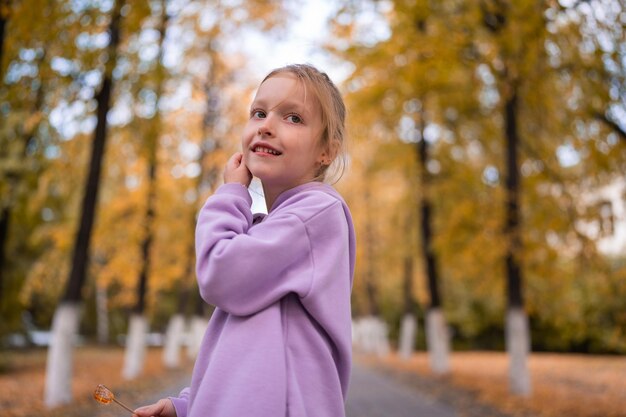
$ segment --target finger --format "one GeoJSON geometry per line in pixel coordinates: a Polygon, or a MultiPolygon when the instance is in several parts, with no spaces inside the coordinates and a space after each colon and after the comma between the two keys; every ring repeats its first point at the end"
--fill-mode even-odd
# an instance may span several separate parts
{"type": "Polygon", "coordinates": [[[135,409],[133,413],[132,417],[146,417],[151,415],[151,412],[149,415],[148,412],[144,409],[147,407],[140,407],[142,408],[135,409]]]}
{"type": "Polygon", "coordinates": [[[239,167],[239,166],[241,163],[243,158],[243,154],[241,152],[237,152],[231,156],[230,161],[234,167],[239,167]]]}
{"type": "Polygon", "coordinates": [[[137,408],[138,409],[134,410],[134,415],[138,416],[139,417],[149,417],[154,415],[158,415],[160,411],[160,407],[158,403],[154,404],[137,408]]]}

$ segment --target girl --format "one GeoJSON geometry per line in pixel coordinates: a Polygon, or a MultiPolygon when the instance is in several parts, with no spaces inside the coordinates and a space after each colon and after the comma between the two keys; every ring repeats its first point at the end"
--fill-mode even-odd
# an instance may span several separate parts
{"type": "Polygon", "coordinates": [[[339,92],[328,76],[309,65],[291,65],[273,71],[261,82],[251,107],[250,116],[242,136],[242,152],[234,154],[226,164],[223,184],[207,201],[199,214],[196,231],[197,279],[203,300],[216,306],[196,361],[190,386],[174,397],[135,410],[135,417],[216,417],[343,416],[351,364],[351,335],[350,296],[355,258],[355,237],[350,213],[341,196],[330,186],[322,183],[330,165],[341,160],[344,138],[345,108],[339,92]],[[261,180],[269,213],[265,216],[251,214],[251,200],[247,189],[253,175],[261,180]]]}

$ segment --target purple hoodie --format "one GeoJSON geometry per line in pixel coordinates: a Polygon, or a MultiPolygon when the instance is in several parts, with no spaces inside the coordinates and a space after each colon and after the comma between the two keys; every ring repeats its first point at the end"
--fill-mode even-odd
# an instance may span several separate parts
{"type": "Polygon", "coordinates": [[[195,364],[190,387],[183,390],[178,398],[172,398],[178,417],[274,417],[291,416],[340,417],[345,415],[344,406],[351,366],[351,319],[350,298],[355,258],[355,237],[350,213],[341,196],[330,186],[316,181],[287,190],[279,196],[267,217],[252,216],[250,197],[246,188],[238,184],[224,184],[206,202],[199,215],[196,231],[197,276],[200,293],[206,302],[216,306],[195,364]]]}

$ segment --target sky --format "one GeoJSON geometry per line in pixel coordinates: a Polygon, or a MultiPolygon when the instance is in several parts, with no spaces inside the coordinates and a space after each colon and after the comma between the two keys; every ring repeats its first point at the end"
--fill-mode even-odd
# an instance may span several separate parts
{"type": "Polygon", "coordinates": [[[348,66],[335,60],[322,50],[322,46],[329,33],[327,26],[327,21],[337,6],[331,0],[304,0],[299,3],[298,11],[288,22],[283,35],[277,39],[270,34],[263,36],[256,34],[250,34],[242,46],[246,53],[251,56],[255,63],[251,68],[254,77],[260,80],[273,69],[292,63],[310,63],[327,73],[337,84],[346,78],[350,70],[348,66]]]}
{"type": "MultiPolygon", "coordinates": [[[[273,69],[292,63],[310,63],[327,73],[334,82],[339,84],[349,76],[352,70],[351,64],[335,59],[323,50],[323,46],[330,36],[328,25],[329,19],[336,14],[340,6],[336,0],[295,0],[289,7],[291,14],[287,21],[285,35],[278,39],[273,39],[269,36],[251,36],[241,45],[259,64],[254,68],[260,80],[273,69]]],[[[365,2],[359,3],[360,7],[356,23],[356,35],[364,44],[372,44],[385,39],[390,35],[383,13],[391,9],[391,2],[384,0],[379,0],[375,2],[365,2]]]]}

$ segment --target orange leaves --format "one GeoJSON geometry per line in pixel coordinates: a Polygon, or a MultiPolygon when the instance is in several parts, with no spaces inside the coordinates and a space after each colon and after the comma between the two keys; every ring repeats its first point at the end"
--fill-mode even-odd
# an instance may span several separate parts
{"type": "MultiPolygon", "coordinates": [[[[626,384],[622,376],[626,370],[623,358],[608,356],[566,355],[535,353],[529,358],[529,366],[533,381],[533,393],[530,398],[513,397],[507,390],[508,360],[505,353],[483,352],[458,352],[451,355],[451,374],[446,381],[434,380],[431,388],[429,384],[419,384],[427,390],[432,389],[434,396],[442,387],[449,394],[451,390],[460,389],[465,395],[470,391],[472,400],[468,407],[480,401],[513,417],[531,415],[539,417],[557,417],[566,415],[572,417],[590,417],[599,416],[616,417],[622,415],[626,402],[623,393],[626,388],[626,384]]],[[[426,354],[418,353],[408,362],[402,362],[397,356],[392,356],[374,365],[402,373],[404,379],[411,380],[410,374],[414,374],[420,379],[432,380],[426,354]]]]}
{"type": "MultiPolygon", "coordinates": [[[[45,350],[29,350],[21,352],[17,351],[9,353],[12,366],[9,372],[0,374],[0,405],[3,411],[3,416],[12,417],[24,417],[34,415],[77,417],[87,415],[100,415],[105,408],[94,402],[92,395],[94,387],[102,382],[115,391],[117,397],[130,405],[139,406],[156,392],[175,389],[172,385],[180,384],[181,380],[188,380],[189,364],[185,364],[181,371],[169,371],[165,369],[162,360],[162,351],[158,349],[149,349],[146,354],[146,360],[143,377],[129,382],[123,380],[121,370],[124,358],[124,350],[117,348],[81,347],[76,349],[75,358],[75,375],[72,382],[72,390],[76,401],[70,405],[51,410],[46,409],[43,403],[43,394],[45,375],[45,350]]],[[[119,410],[111,410],[112,415],[120,415],[119,410]]]]}

